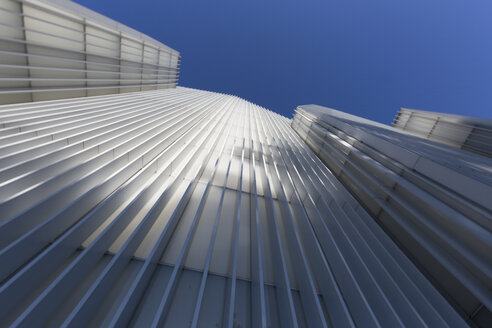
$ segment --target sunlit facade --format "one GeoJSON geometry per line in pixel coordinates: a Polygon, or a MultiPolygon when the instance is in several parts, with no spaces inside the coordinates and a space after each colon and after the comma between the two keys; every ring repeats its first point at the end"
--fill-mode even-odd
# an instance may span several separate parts
{"type": "Polygon", "coordinates": [[[178,79],[179,61],[179,53],[163,44],[141,33],[70,1],[60,0],[1,0],[0,5],[0,104],[16,103],[140,91],[175,87],[178,79]]]}
{"type": "Polygon", "coordinates": [[[441,326],[448,323],[465,326],[459,315],[420,272],[290,126],[290,120],[236,97],[184,88],[4,106],[0,116],[6,127],[1,131],[21,130],[2,137],[2,192],[0,236],[0,280],[5,281],[0,290],[0,312],[3,323],[29,327],[42,323],[51,326],[78,324],[120,326],[220,326],[394,326],[399,324],[441,326]]]}
{"type": "MultiPolygon", "coordinates": [[[[54,100],[38,101],[37,90],[21,101],[0,106],[0,326],[27,327],[410,327],[467,327],[473,322],[481,327],[490,313],[490,244],[489,159],[434,143],[382,125],[318,106],[299,106],[292,120],[235,96],[176,86],[180,54],[170,50],[176,56],[174,76],[169,85],[132,88],[95,95],[86,88],[75,96],[60,91],[54,100]],[[432,163],[426,155],[433,150],[440,160],[432,163]],[[455,283],[459,290],[455,295],[447,283],[455,283]],[[448,266],[449,258],[458,263],[448,266]]],[[[101,17],[67,1],[38,2],[61,11],[75,8],[88,17],[101,17]]],[[[9,1],[8,5],[25,5],[35,1],[9,1]]],[[[5,88],[0,99],[14,99],[5,88]]]]}

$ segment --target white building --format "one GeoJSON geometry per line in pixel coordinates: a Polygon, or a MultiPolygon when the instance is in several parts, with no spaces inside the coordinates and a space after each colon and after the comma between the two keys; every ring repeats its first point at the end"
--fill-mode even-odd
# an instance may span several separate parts
{"type": "Polygon", "coordinates": [[[297,107],[292,124],[293,128],[368,212],[418,266],[433,283],[465,316],[473,319],[476,324],[486,326],[491,319],[492,297],[492,233],[492,160],[488,157],[475,154],[409,134],[398,129],[317,105],[307,105],[297,107]]]}
{"type": "Polygon", "coordinates": [[[422,137],[458,148],[477,153],[485,156],[492,157],[492,120],[488,119],[471,117],[411,109],[401,108],[394,119],[392,126],[422,137]]]}
{"type": "MultiPolygon", "coordinates": [[[[58,100],[38,101],[36,85],[18,86],[32,92],[19,103],[0,106],[0,326],[29,327],[39,326],[184,327],[399,327],[442,326],[465,327],[474,323],[481,325],[490,313],[490,284],[473,285],[482,291],[476,295],[467,276],[456,278],[473,297],[474,314],[432,278],[440,274],[428,274],[426,259],[414,258],[404,242],[375,215],[375,208],[389,207],[396,221],[407,219],[392,207],[391,193],[360,194],[357,190],[371,187],[364,182],[343,178],[352,174],[352,153],[364,146],[355,141],[361,134],[339,135],[333,152],[319,151],[312,140],[322,143],[327,140],[312,115],[307,126],[308,109],[298,108],[294,121],[234,96],[174,86],[177,81],[178,53],[169,49],[175,61],[173,82],[162,90],[122,90],[123,74],[113,90],[134,92],[74,98],[61,90],[49,94],[58,100]]],[[[456,237],[450,246],[466,249],[470,257],[464,270],[480,269],[480,278],[490,278],[490,209],[488,180],[475,182],[481,190],[465,191],[454,198],[462,216],[450,215],[451,220],[464,218],[464,241],[456,237]],[[471,225],[481,218],[485,226],[478,232],[471,225]],[[471,196],[474,203],[462,200],[471,196]]],[[[14,15],[13,6],[47,7],[79,21],[103,23],[107,19],[66,1],[2,1],[0,15],[14,15]]],[[[448,205],[451,201],[423,197],[430,212],[448,205]]],[[[14,102],[10,87],[0,93],[1,102],[14,102]]],[[[487,176],[490,162],[484,161],[474,174],[487,176]]],[[[387,191],[395,176],[384,170],[388,177],[383,182],[387,191]]],[[[90,87],[80,84],[77,91],[93,95],[90,87]]],[[[468,169],[446,166],[449,172],[460,174],[468,169]]],[[[147,37],[127,32],[147,46],[147,37]]],[[[405,160],[419,155],[409,150],[401,156],[405,160]]],[[[127,27],[106,23],[115,30],[129,31],[127,27]]],[[[419,181],[408,179],[411,188],[419,188],[419,181]]],[[[407,192],[410,202],[418,193],[407,192]]],[[[142,79],[136,88],[147,89],[142,79]]],[[[370,171],[375,164],[371,161],[366,166],[370,171]]],[[[369,142],[372,129],[363,139],[369,142]]]]}
{"type": "Polygon", "coordinates": [[[62,0],[1,0],[0,5],[0,104],[89,96],[175,87],[178,79],[179,61],[179,53],[163,44],[141,33],[70,1],[62,0]]]}

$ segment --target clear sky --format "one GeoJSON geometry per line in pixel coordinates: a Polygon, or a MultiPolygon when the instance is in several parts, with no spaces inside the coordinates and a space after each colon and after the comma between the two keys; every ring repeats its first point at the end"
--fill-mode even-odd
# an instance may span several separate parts
{"type": "Polygon", "coordinates": [[[140,31],[181,52],[181,71],[179,85],[236,95],[289,117],[297,105],[314,103],[334,108],[385,123],[390,123],[400,107],[404,107],[482,117],[492,118],[492,0],[321,0],[317,1],[261,0],[236,1],[232,0],[75,0],[77,2],[140,31]]]}

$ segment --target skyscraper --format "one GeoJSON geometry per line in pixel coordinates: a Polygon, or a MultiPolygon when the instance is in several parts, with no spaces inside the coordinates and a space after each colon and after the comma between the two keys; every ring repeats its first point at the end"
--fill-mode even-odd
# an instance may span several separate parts
{"type": "MultiPolygon", "coordinates": [[[[165,72],[163,90],[145,90],[162,87],[144,79],[146,65],[144,55],[132,60],[133,74],[140,74],[140,82],[123,89],[125,75],[119,71],[117,87],[105,85],[103,95],[91,95],[89,86],[82,83],[78,99],[60,89],[50,95],[55,100],[43,101],[35,97],[36,86],[22,86],[34,98],[0,108],[0,325],[20,327],[46,326],[287,327],[467,326],[471,324],[485,325],[490,314],[490,185],[490,159],[411,136],[398,130],[317,106],[300,106],[292,120],[234,96],[176,86],[179,53],[159,44],[172,55],[165,72]],[[462,162],[451,163],[453,156],[462,162]]],[[[13,16],[12,5],[34,5],[89,25],[92,18],[123,31],[128,30],[70,2],[9,1],[1,11],[13,16]]],[[[90,59],[85,51],[80,60],[87,66],[90,59]]],[[[12,103],[10,89],[5,89],[5,99],[12,103]]],[[[122,52],[111,60],[121,62],[122,52]]],[[[155,61],[151,69],[161,70],[155,61]]],[[[148,42],[141,41],[141,52],[148,42]]]]}

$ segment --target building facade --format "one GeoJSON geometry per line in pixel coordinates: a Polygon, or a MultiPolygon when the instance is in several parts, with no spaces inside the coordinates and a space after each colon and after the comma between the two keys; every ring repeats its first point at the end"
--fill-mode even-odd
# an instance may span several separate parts
{"type": "Polygon", "coordinates": [[[62,0],[1,0],[0,5],[0,104],[16,103],[140,91],[175,87],[178,79],[180,53],[141,33],[70,1],[62,0]]]}
{"type": "MultiPolygon", "coordinates": [[[[17,103],[0,105],[0,326],[25,327],[375,327],[451,327],[488,326],[491,306],[490,286],[491,244],[490,159],[435,143],[383,125],[318,106],[299,106],[292,120],[234,96],[176,86],[179,66],[179,53],[171,51],[173,75],[162,85],[134,85],[122,91],[123,76],[120,72],[118,86],[94,95],[85,84],[74,97],[70,90],[57,90],[56,99],[36,98],[38,85],[21,86],[31,98],[17,98],[10,88],[1,89],[0,101],[17,103]]],[[[102,17],[67,1],[25,1],[2,1],[2,12],[14,13],[13,5],[47,6],[54,11],[70,12],[103,22],[102,17]]],[[[141,52],[153,40],[127,32],[142,42],[141,52]]],[[[147,67],[141,55],[139,65],[141,76],[147,67]]],[[[125,32],[127,28],[119,25],[112,28],[125,32]]]]}
{"type": "Polygon", "coordinates": [[[478,155],[402,132],[394,128],[331,109],[315,105],[297,107],[292,126],[327,166],[368,212],[418,266],[442,293],[467,316],[484,325],[491,320],[492,295],[491,291],[492,247],[491,221],[492,213],[492,162],[490,158],[478,155]]]}
{"type": "Polygon", "coordinates": [[[401,108],[394,119],[392,126],[422,137],[458,148],[480,154],[485,156],[492,157],[492,120],[488,119],[468,117],[466,116],[401,108]]]}

